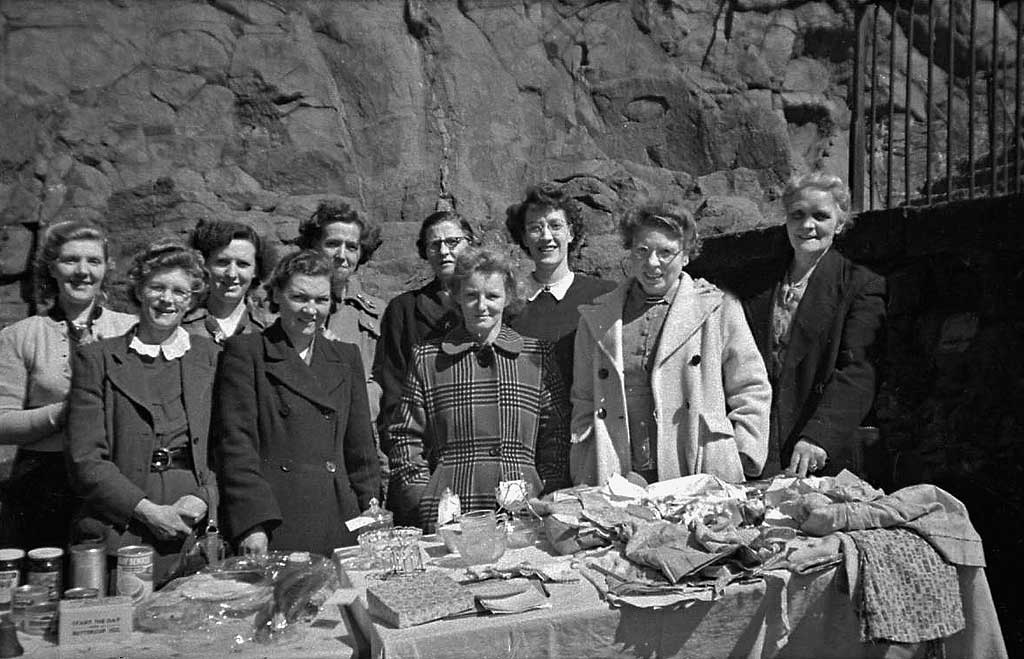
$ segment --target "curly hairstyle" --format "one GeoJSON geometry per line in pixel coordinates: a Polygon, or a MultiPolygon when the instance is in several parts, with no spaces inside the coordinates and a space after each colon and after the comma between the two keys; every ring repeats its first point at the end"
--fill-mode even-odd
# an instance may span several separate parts
{"type": "MultiPolygon", "coordinates": [[[[102,227],[89,220],[71,220],[53,224],[46,229],[42,239],[42,244],[34,263],[34,276],[38,302],[49,303],[58,297],[58,284],[52,273],[52,267],[60,256],[62,246],[70,241],[81,240],[96,241],[102,245],[103,254],[109,265],[109,250],[107,234],[102,227]]],[[[101,291],[106,287],[107,278],[101,284],[101,291]]]]}
{"type": "Polygon", "coordinates": [[[250,226],[241,222],[200,219],[189,237],[189,246],[199,251],[208,263],[215,252],[225,248],[234,240],[241,240],[246,241],[253,245],[255,254],[255,281],[262,281],[266,274],[262,240],[259,234],[250,226]]]}
{"type": "Polygon", "coordinates": [[[690,259],[696,258],[700,251],[701,244],[696,222],[690,212],[683,208],[672,204],[648,204],[632,209],[621,217],[618,227],[623,247],[628,250],[632,248],[636,232],[642,227],[655,228],[667,231],[681,242],[683,255],[690,259]]]}
{"type": "Polygon", "coordinates": [[[470,277],[475,274],[496,274],[502,276],[506,295],[506,303],[505,310],[506,314],[518,313],[523,303],[522,297],[519,293],[516,279],[511,260],[507,255],[500,251],[488,248],[470,247],[460,254],[456,261],[454,270],[450,283],[450,288],[453,298],[457,300],[463,287],[470,277]]]}
{"type": "Polygon", "coordinates": [[[584,243],[585,231],[581,208],[578,202],[561,188],[551,185],[544,184],[530,187],[526,190],[524,201],[507,207],[505,225],[514,242],[525,251],[528,251],[525,242],[525,228],[528,221],[556,210],[562,211],[571,229],[573,238],[568,247],[569,254],[576,255],[584,243]]]}
{"type": "Polygon", "coordinates": [[[329,224],[337,222],[356,224],[360,229],[360,257],[357,265],[360,266],[369,261],[375,252],[382,245],[381,229],[378,225],[361,215],[347,203],[342,201],[322,201],[310,217],[300,222],[299,235],[295,241],[296,245],[305,250],[318,248],[326,233],[326,228],[329,224]]]}
{"type": "Polygon", "coordinates": [[[428,257],[427,252],[426,235],[430,228],[444,222],[451,222],[459,225],[465,235],[468,239],[471,246],[477,244],[477,238],[474,229],[468,220],[453,211],[436,211],[425,218],[421,224],[416,244],[417,250],[419,255],[422,260],[427,260],[428,257]]]}
{"type": "Polygon", "coordinates": [[[181,269],[191,279],[192,307],[200,300],[207,287],[208,274],[204,266],[204,260],[201,253],[176,239],[165,238],[156,240],[135,255],[127,273],[127,278],[131,284],[130,295],[133,302],[138,305],[142,305],[141,289],[156,272],[172,269],[181,269]]]}
{"type": "Polygon", "coordinates": [[[823,172],[817,171],[791,177],[787,182],[782,195],[783,204],[787,211],[787,215],[793,203],[807,190],[816,190],[828,193],[839,212],[839,220],[836,230],[837,234],[851,226],[853,222],[851,214],[851,195],[848,187],[841,177],[823,172]]]}
{"type": "Polygon", "coordinates": [[[298,275],[313,277],[323,276],[330,282],[334,272],[334,266],[332,260],[321,251],[314,249],[304,249],[288,253],[278,262],[264,287],[268,294],[268,309],[273,313],[279,313],[279,306],[274,299],[274,292],[282,290],[288,285],[292,278],[298,275]]]}

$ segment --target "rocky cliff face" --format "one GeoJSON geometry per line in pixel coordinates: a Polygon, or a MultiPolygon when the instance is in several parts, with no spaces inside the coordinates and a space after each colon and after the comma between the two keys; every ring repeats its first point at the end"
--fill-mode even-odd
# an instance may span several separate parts
{"type": "Polygon", "coordinates": [[[247,220],[279,242],[293,238],[298,221],[324,196],[344,196],[386,226],[387,243],[367,269],[382,274],[371,281],[383,295],[393,294],[423,270],[407,255],[420,219],[438,207],[453,207],[477,221],[497,241],[505,209],[531,183],[549,179],[567,184],[591,211],[592,237],[583,267],[612,274],[611,213],[642,194],[705,203],[707,231],[731,231],[771,221],[773,195],[792,170],[820,164],[844,172],[845,82],[851,45],[849,16],[824,2],[797,2],[778,9],[697,0],[600,2],[402,1],[335,2],[23,0],[0,3],[0,198],[6,302],[17,301],[36,226],[66,217],[89,216],[116,227],[120,253],[127,253],[157,232],[185,233],[200,216],[247,220]]]}
{"type": "Polygon", "coordinates": [[[503,211],[531,183],[554,180],[567,186],[588,208],[591,237],[580,267],[615,278],[619,253],[611,229],[614,212],[642,196],[675,198],[698,210],[705,234],[732,232],[776,221],[779,185],[795,170],[819,167],[845,174],[849,117],[846,98],[853,42],[852,13],[845,2],[758,0],[558,0],[515,2],[503,0],[208,0],[3,0],[0,7],[0,287],[5,319],[21,316],[26,270],[37,228],[60,218],[89,216],[116,228],[118,253],[125,255],[158,232],[185,233],[200,216],[249,221],[279,244],[295,236],[297,223],[325,196],[345,197],[385,226],[386,243],[369,265],[369,287],[388,298],[424,273],[422,264],[408,255],[419,220],[436,208],[453,207],[479,223],[492,242],[503,241],[503,211]]]}

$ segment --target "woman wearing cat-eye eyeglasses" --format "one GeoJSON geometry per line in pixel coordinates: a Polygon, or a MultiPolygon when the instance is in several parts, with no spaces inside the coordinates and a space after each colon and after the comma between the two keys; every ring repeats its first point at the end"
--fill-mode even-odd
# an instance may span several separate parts
{"type": "Polygon", "coordinates": [[[629,250],[627,279],[593,305],[583,305],[575,343],[570,471],[575,484],[602,485],[615,473],[640,485],[696,473],[710,473],[733,483],[761,473],[767,454],[768,426],[771,392],[764,363],[750,333],[739,300],[701,279],[691,279],[683,270],[700,247],[695,222],[687,211],[670,206],[649,206],[627,213],[618,224],[624,247],[629,250]]]}
{"type": "Polygon", "coordinates": [[[428,262],[435,278],[420,288],[402,293],[389,303],[381,319],[381,335],[377,345],[373,367],[373,379],[380,384],[382,391],[378,428],[382,450],[386,453],[390,446],[387,429],[393,418],[401,396],[404,379],[415,346],[425,340],[443,335],[456,326],[459,321],[449,288],[458,255],[477,241],[471,224],[464,218],[451,211],[437,211],[428,216],[422,221],[416,245],[420,258],[428,262]]]}

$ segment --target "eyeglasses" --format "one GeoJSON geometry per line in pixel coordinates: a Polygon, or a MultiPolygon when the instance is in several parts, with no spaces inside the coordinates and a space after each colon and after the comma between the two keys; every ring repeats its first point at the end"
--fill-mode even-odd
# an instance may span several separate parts
{"type": "Polygon", "coordinates": [[[442,245],[446,246],[450,252],[456,250],[463,241],[468,241],[468,237],[463,236],[452,237],[434,240],[427,244],[427,251],[434,253],[440,253],[442,245]]]}
{"type": "Polygon", "coordinates": [[[653,252],[659,264],[663,267],[668,265],[683,252],[664,248],[653,250],[645,245],[637,245],[632,248],[629,254],[630,258],[634,259],[641,262],[647,262],[653,252]]]}
{"type": "Polygon", "coordinates": [[[537,238],[543,235],[545,228],[553,235],[559,234],[563,234],[567,231],[569,227],[567,223],[559,221],[556,221],[547,223],[541,222],[530,223],[525,226],[525,231],[530,237],[537,238]]]}
{"type": "Polygon", "coordinates": [[[179,303],[184,302],[191,298],[193,294],[192,291],[179,288],[169,288],[162,285],[150,285],[148,284],[144,286],[143,291],[146,296],[151,298],[160,299],[169,293],[172,300],[179,303]]]}

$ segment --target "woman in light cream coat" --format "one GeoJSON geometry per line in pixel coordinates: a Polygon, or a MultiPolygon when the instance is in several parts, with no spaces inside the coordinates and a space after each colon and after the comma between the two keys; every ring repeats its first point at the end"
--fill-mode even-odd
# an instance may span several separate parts
{"type": "Polygon", "coordinates": [[[594,305],[583,306],[575,346],[570,473],[575,484],[603,485],[615,473],[641,484],[697,473],[710,473],[732,483],[759,475],[766,461],[771,393],[766,371],[738,300],[702,279],[692,279],[682,270],[698,247],[695,223],[685,210],[668,207],[646,207],[629,214],[619,223],[624,245],[629,251],[630,276],[614,290],[596,299],[594,305]]]}

